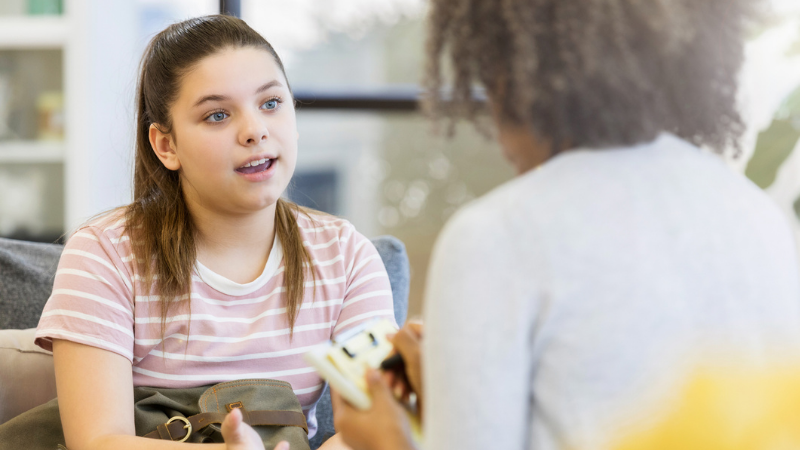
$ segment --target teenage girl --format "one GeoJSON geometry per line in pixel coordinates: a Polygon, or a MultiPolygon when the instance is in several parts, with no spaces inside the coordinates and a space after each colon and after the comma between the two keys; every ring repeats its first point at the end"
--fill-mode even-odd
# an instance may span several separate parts
{"type": "MultiPolygon", "coordinates": [[[[66,442],[70,450],[191,448],[192,444],[146,439],[135,435],[132,387],[186,388],[240,379],[269,378],[289,381],[303,408],[311,433],[316,430],[315,407],[325,383],[301,358],[306,350],[339,332],[376,316],[394,320],[389,279],[374,246],[345,220],[306,211],[281,198],[295,170],[298,136],[292,93],[282,63],[269,43],[241,20],[225,16],[207,16],[173,24],[153,38],[145,52],[138,81],[134,202],[80,228],[68,241],[56,274],[53,293],[45,308],[36,335],[37,345],[53,350],[59,403],[66,442]]],[[[258,436],[234,411],[221,427],[227,443],[201,448],[264,449],[258,436]]],[[[342,444],[335,436],[323,448],[334,448],[342,444]]]]}

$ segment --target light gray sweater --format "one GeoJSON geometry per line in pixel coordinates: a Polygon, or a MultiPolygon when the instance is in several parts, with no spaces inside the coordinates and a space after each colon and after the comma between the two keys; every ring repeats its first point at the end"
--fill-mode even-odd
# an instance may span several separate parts
{"type": "Polygon", "coordinates": [[[655,420],[698,363],[727,354],[756,360],[800,341],[800,278],[795,244],[784,216],[763,192],[743,177],[729,170],[718,156],[705,153],[675,136],[663,134],[656,141],[632,148],[570,151],[503,185],[459,211],[443,230],[434,252],[426,294],[424,360],[426,449],[563,449],[580,450],[604,448],[632,428],[655,420]]]}

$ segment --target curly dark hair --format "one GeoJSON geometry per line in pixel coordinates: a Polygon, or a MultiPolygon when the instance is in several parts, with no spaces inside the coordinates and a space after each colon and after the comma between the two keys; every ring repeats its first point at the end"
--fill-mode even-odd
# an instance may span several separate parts
{"type": "Polygon", "coordinates": [[[564,148],[602,148],[631,145],[654,139],[661,131],[669,131],[697,145],[720,151],[739,148],[738,141],[744,127],[736,107],[737,79],[743,56],[743,43],[746,21],[754,11],[755,0],[431,0],[427,56],[425,108],[434,118],[449,116],[452,120],[465,117],[476,123],[477,112],[484,107],[472,94],[476,82],[484,86],[501,119],[522,126],[550,142],[553,154],[564,148]],[[452,98],[442,98],[443,79],[452,77],[452,98]]]}

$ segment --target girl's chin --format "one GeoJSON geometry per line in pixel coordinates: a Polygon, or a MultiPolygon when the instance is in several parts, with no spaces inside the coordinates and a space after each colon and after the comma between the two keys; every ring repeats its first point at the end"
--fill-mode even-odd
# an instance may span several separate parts
{"type": "Polygon", "coordinates": [[[274,214],[277,201],[280,197],[268,197],[266,198],[261,198],[232,200],[218,205],[216,211],[222,216],[226,216],[240,218],[256,215],[265,214],[269,214],[270,218],[274,214]]]}
{"type": "Polygon", "coordinates": [[[278,198],[272,199],[262,199],[258,201],[255,201],[246,205],[243,205],[246,210],[252,213],[267,213],[274,212],[278,198]]]}

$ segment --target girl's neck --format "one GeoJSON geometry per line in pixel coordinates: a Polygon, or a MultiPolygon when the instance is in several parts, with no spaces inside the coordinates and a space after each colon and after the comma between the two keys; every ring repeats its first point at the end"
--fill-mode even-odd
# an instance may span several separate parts
{"type": "Polygon", "coordinates": [[[263,210],[248,215],[223,215],[196,205],[189,208],[195,225],[196,233],[197,259],[211,270],[235,282],[243,284],[254,280],[262,273],[272,249],[275,235],[275,204],[263,210]]]}

